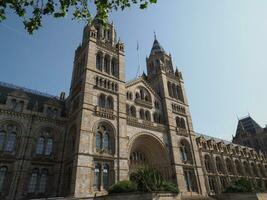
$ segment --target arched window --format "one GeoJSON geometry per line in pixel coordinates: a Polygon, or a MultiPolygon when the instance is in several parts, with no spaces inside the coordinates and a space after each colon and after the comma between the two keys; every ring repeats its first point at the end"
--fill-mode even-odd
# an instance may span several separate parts
{"type": "Polygon", "coordinates": [[[103,143],[103,148],[108,151],[109,150],[109,146],[110,142],[109,139],[109,135],[107,131],[104,132],[103,143]]]}
{"type": "Polygon", "coordinates": [[[110,72],[110,58],[107,54],[104,59],[104,71],[109,74],[110,72]]]}
{"type": "Polygon", "coordinates": [[[118,73],[118,67],[116,59],[113,58],[111,62],[111,73],[112,75],[117,77],[118,73]]]}
{"type": "Polygon", "coordinates": [[[184,99],[182,91],[181,86],[177,86],[176,89],[178,97],[179,100],[183,102],[184,102],[184,99]]]}
{"type": "Polygon", "coordinates": [[[136,110],[134,106],[131,106],[130,109],[131,117],[136,117],[136,110]]]}
{"type": "Polygon", "coordinates": [[[19,101],[21,102],[16,103],[16,105],[14,109],[15,112],[22,112],[24,106],[24,102],[23,101],[19,101]]]}
{"type": "Polygon", "coordinates": [[[223,166],[221,160],[221,158],[217,156],[215,160],[216,162],[216,166],[217,170],[219,173],[223,173],[223,166]]]}
{"type": "Polygon", "coordinates": [[[176,98],[178,97],[176,89],[174,82],[172,85],[172,89],[173,97],[176,98]]]}
{"type": "Polygon", "coordinates": [[[181,160],[186,163],[188,162],[192,163],[192,159],[190,146],[188,142],[189,141],[183,140],[182,140],[180,144],[180,150],[181,160]]]}
{"type": "Polygon", "coordinates": [[[45,139],[44,137],[39,137],[37,142],[36,149],[36,154],[39,155],[43,154],[44,153],[44,149],[45,145],[44,147],[45,139]]]}
{"type": "Polygon", "coordinates": [[[168,88],[169,96],[172,97],[173,97],[172,87],[170,82],[168,82],[168,88]]]}
{"type": "Polygon", "coordinates": [[[101,182],[101,165],[98,163],[95,164],[94,175],[94,185],[95,189],[100,190],[101,182]]]}
{"type": "Polygon", "coordinates": [[[207,155],[206,154],[204,159],[206,171],[209,173],[212,173],[213,171],[212,163],[211,160],[210,156],[207,155]]]}
{"type": "Polygon", "coordinates": [[[114,107],[113,102],[113,98],[110,96],[108,96],[107,101],[107,108],[109,109],[113,109],[114,107]]]}
{"type": "Polygon", "coordinates": [[[235,160],[236,172],[237,170],[238,175],[243,175],[243,170],[241,164],[238,160],[235,160]]]}
{"type": "Polygon", "coordinates": [[[181,122],[180,125],[181,123],[181,128],[186,129],[186,125],[185,120],[184,118],[181,118],[181,122]]]}
{"type": "Polygon", "coordinates": [[[144,100],[145,95],[144,94],[144,90],[142,89],[140,89],[140,95],[142,100],[144,100]]]}
{"type": "Polygon", "coordinates": [[[53,139],[52,138],[48,138],[47,141],[45,149],[45,155],[51,155],[52,154],[53,146],[53,139]]]}
{"type": "MultiPolygon", "coordinates": [[[[105,153],[113,154],[114,152],[114,134],[111,127],[105,123],[100,123],[100,124],[97,129],[96,134],[96,142],[95,147],[96,145],[96,150],[104,150],[105,153]]],[[[100,151],[101,153],[104,151],[100,151]]]]}
{"type": "Polygon", "coordinates": [[[102,71],[102,54],[100,53],[98,53],[96,57],[96,67],[98,70],[102,71]]]}
{"type": "Polygon", "coordinates": [[[181,118],[177,116],[176,119],[176,125],[177,127],[181,127],[181,118]]]}
{"type": "Polygon", "coordinates": [[[40,176],[39,190],[38,192],[43,194],[44,193],[46,192],[47,180],[48,170],[44,169],[43,171],[42,169],[41,178],[40,176]]]}
{"type": "Polygon", "coordinates": [[[0,192],[2,192],[4,187],[4,184],[7,172],[7,167],[1,167],[0,170],[0,192]]]}
{"type": "Polygon", "coordinates": [[[247,176],[251,176],[251,173],[249,165],[245,160],[243,163],[245,169],[245,173],[246,171],[247,176]]]}
{"type": "Polygon", "coordinates": [[[228,157],[226,160],[226,165],[228,173],[232,175],[234,174],[234,171],[232,162],[228,157]]]}
{"type": "Polygon", "coordinates": [[[15,145],[16,141],[16,134],[13,132],[12,132],[8,134],[6,143],[5,147],[5,151],[8,152],[13,152],[14,150],[15,145]]]}
{"type": "Polygon", "coordinates": [[[136,99],[140,99],[140,94],[137,92],[136,91],[135,97],[136,99]]]}
{"type": "Polygon", "coordinates": [[[6,134],[2,129],[0,132],[0,151],[2,151],[4,147],[5,135],[6,134]]]}
{"type": "Polygon", "coordinates": [[[145,111],[145,120],[150,121],[151,120],[151,116],[149,111],[147,111],[149,110],[145,111]]]}
{"type": "Polygon", "coordinates": [[[38,173],[38,169],[34,169],[31,175],[30,180],[28,187],[28,193],[33,193],[35,192],[37,187],[38,173]]]}
{"type": "Polygon", "coordinates": [[[145,119],[145,117],[144,110],[142,109],[140,109],[139,114],[141,119],[145,119]]]}
{"type": "Polygon", "coordinates": [[[104,94],[100,94],[99,99],[99,107],[105,108],[106,106],[106,96],[104,94]]]}
{"type": "Polygon", "coordinates": [[[96,136],[96,149],[102,149],[102,136],[101,132],[97,131],[96,136]]]}
{"type": "Polygon", "coordinates": [[[253,163],[251,163],[251,167],[253,171],[255,177],[259,177],[258,171],[256,165],[253,163]]]}
{"type": "Polygon", "coordinates": [[[109,176],[110,172],[109,173],[110,169],[109,171],[109,165],[108,164],[104,164],[103,169],[103,185],[105,190],[106,188],[106,191],[109,187],[109,178],[110,174],[109,176]]]}

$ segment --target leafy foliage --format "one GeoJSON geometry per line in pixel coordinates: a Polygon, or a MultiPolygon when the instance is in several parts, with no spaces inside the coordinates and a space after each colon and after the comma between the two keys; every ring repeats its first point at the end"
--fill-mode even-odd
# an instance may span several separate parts
{"type": "Polygon", "coordinates": [[[134,172],[130,175],[130,180],[135,183],[136,183],[138,192],[139,191],[144,192],[166,191],[172,192],[176,193],[179,193],[179,191],[177,187],[173,184],[165,181],[163,177],[158,170],[148,167],[142,167],[140,168],[139,168],[134,172]]]}
{"type": "Polygon", "coordinates": [[[253,192],[257,192],[262,190],[259,188],[254,184],[250,181],[246,179],[242,178],[243,179],[240,179],[236,181],[232,184],[226,188],[224,192],[227,193],[236,193],[253,192]]]}
{"type": "Polygon", "coordinates": [[[135,192],[137,191],[137,187],[136,184],[130,181],[124,180],[125,181],[120,181],[111,186],[108,191],[109,194],[116,193],[124,193],[135,192]]]}
{"type": "MultiPolygon", "coordinates": [[[[90,0],[0,0],[0,22],[6,19],[6,14],[7,8],[15,12],[15,14],[21,18],[24,24],[26,30],[31,34],[40,27],[42,26],[42,18],[45,16],[52,16],[56,18],[60,18],[65,17],[69,12],[73,15],[72,19],[77,20],[85,20],[89,22],[92,20],[91,13],[89,7],[89,3],[93,2],[90,0]]],[[[103,24],[106,24],[108,19],[108,13],[113,10],[117,10],[119,9],[123,10],[135,4],[139,5],[140,9],[145,9],[150,4],[156,3],[158,0],[93,0],[98,12],[97,17],[103,24]]]]}

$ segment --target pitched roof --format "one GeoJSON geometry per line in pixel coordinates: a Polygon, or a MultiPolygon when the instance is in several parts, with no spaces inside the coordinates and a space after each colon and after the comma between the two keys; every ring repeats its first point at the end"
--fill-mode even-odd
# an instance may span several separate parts
{"type": "Polygon", "coordinates": [[[32,109],[36,109],[38,111],[42,111],[43,107],[43,105],[47,102],[55,101],[55,103],[62,105],[64,105],[64,102],[60,100],[59,99],[58,97],[54,96],[48,94],[33,90],[22,87],[17,86],[12,84],[1,82],[0,83],[0,103],[2,104],[6,103],[7,97],[9,95],[19,94],[24,94],[24,97],[27,97],[29,101],[27,109],[32,110],[32,109]],[[38,108],[35,107],[37,106],[38,108]]]}
{"type": "Polygon", "coordinates": [[[156,38],[155,38],[153,43],[150,55],[153,54],[161,53],[165,53],[165,51],[156,38]]]}
{"type": "Polygon", "coordinates": [[[252,117],[248,116],[246,117],[245,117],[241,119],[239,119],[236,131],[236,135],[239,135],[241,133],[249,133],[254,134],[259,132],[262,131],[262,128],[252,117]]]}

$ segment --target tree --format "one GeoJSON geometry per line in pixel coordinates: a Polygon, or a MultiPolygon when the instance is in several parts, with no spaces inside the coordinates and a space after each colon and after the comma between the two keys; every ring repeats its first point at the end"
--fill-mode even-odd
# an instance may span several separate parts
{"type": "MultiPolygon", "coordinates": [[[[6,11],[9,9],[15,13],[22,20],[26,30],[31,34],[36,30],[42,26],[42,18],[45,16],[51,16],[56,18],[60,18],[65,17],[68,13],[72,15],[72,20],[85,20],[89,22],[92,20],[89,3],[92,3],[91,0],[0,0],[0,22],[6,19],[6,11]]],[[[106,24],[108,19],[108,13],[114,10],[123,9],[130,7],[134,4],[139,5],[140,9],[145,9],[149,4],[156,3],[158,0],[95,0],[94,3],[97,9],[98,13],[96,17],[101,23],[106,24]]]]}

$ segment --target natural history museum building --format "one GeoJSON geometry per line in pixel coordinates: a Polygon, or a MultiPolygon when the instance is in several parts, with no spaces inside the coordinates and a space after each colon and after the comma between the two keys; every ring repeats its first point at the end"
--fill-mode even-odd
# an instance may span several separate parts
{"type": "Polygon", "coordinates": [[[241,120],[238,125],[236,144],[196,133],[193,129],[191,117],[181,72],[174,70],[171,55],[167,54],[155,38],[150,54],[146,60],[147,66],[147,73],[131,81],[125,81],[125,65],[124,44],[118,40],[113,24],[109,24],[107,29],[105,29],[95,20],[84,28],[82,42],[75,52],[73,70],[69,96],[65,98],[64,92],[58,98],[31,90],[4,83],[0,83],[0,200],[26,199],[46,197],[70,197],[79,198],[106,195],[108,187],[120,180],[128,180],[130,172],[143,165],[151,166],[158,169],[166,179],[176,184],[184,197],[195,195],[205,196],[219,193],[232,181],[242,177],[249,179],[263,189],[267,189],[267,160],[264,149],[254,148],[253,144],[239,142],[238,138],[250,138],[249,135],[260,135],[265,138],[263,146],[267,144],[266,128],[262,128],[250,117],[241,120]]]}

